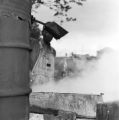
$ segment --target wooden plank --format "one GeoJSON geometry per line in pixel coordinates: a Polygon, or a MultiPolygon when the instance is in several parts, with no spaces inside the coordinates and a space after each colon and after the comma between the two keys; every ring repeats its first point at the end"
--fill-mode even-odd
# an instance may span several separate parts
{"type": "Polygon", "coordinates": [[[97,120],[119,120],[119,102],[109,102],[111,103],[107,103],[99,104],[97,106],[97,120]]]}
{"type": "Polygon", "coordinates": [[[52,111],[53,110],[54,110],[56,114],[57,112],[57,111],[61,110],[62,111],[67,111],[75,113],[78,115],[87,116],[96,116],[96,107],[97,103],[99,103],[103,101],[102,99],[102,95],[88,95],[82,94],[66,93],[60,93],[46,92],[48,93],[42,92],[38,92],[36,93],[31,93],[30,98],[30,104],[31,108],[36,107],[39,113],[41,108],[42,109],[41,111],[41,115],[42,114],[46,113],[47,115],[47,113],[52,111]],[[47,110],[43,113],[42,112],[42,111],[43,110],[47,110]]]}
{"type": "Polygon", "coordinates": [[[96,118],[96,116],[89,116],[79,115],[75,113],[67,111],[59,110],[48,109],[44,109],[39,107],[34,106],[30,106],[30,112],[33,113],[40,114],[44,114],[45,119],[43,120],[47,120],[48,117],[48,120],[52,119],[50,120],[60,119],[62,116],[62,120],[66,118],[70,118],[69,117],[72,119],[73,118],[74,120],[75,117],[79,119],[84,119],[95,120],[96,118]]]}

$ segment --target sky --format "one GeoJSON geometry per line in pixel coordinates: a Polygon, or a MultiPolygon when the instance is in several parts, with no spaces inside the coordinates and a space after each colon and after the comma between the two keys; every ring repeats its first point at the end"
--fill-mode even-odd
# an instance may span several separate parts
{"type": "MultiPolygon", "coordinates": [[[[119,49],[118,45],[119,41],[118,43],[119,35],[118,37],[119,29],[119,13],[118,15],[119,9],[119,1],[117,0],[88,0],[83,4],[82,8],[81,6],[79,7],[75,5],[72,10],[69,14],[77,18],[78,20],[75,22],[68,22],[63,24],[63,27],[70,32],[68,34],[59,40],[58,41],[54,40],[52,42],[52,46],[56,49],[58,57],[59,56],[65,55],[66,52],[70,54],[72,52],[80,53],[85,54],[85,53],[94,54],[97,50],[108,46],[118,50],[119,49]]],[[[45,22],[48,21],[57,20],[52,17],[53,13],[53,12],[49,10],[50,9],[44,7],[40,7],[35,15],[37,19],[38,19],[45,22]]]]}
{"type": "MultiPolygon", "coordinates": [[[[97,93],[104,92],[105,96],[104,97],[106,101],[113,100],[119,100],[119,86],[118,88],[119,82],[119,29],[119,1],[117,0],[86,0],[88,1],[84,2],[83,6],[81,7],[74,6],[70,14],[78,19],[76,22],[69,22],[65,23],[62,25],[65,29],[69,31],[69,33],[65,36],[59,40],[52,39],[52,45],[55,49],[57,53],[57,56],[63,56],[67,53],[69,54],[68,55],[72,52],[79,54],[85,54],[96,55],[96,51],[106,47],[108,47],[112,48],[115,52],[112,52],[108,54],[105,54],[95,65],[97,69],[91,73],[87,73],[83,78],[71,79],[67,82],[67,80],[62,80],[59,84],[51,83],[47,85],[43,86],[43,90],[47,88],[48,91],[56,89],[56,91],[61,91],[65,89],[66,92],[89,92],[93,93],[95,90],[97,93]]],[[[35,12],[33,13],[38,20],[45,22],[54,20],[53,13],[52,11],[45,7],[40,7],[35,14],[35,12]]],[[[55,19],[57,23],[59,21],[55,19]]]]}

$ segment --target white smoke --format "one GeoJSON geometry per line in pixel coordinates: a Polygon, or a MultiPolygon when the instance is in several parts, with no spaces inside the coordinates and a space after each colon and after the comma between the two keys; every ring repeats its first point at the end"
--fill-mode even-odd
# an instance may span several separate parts
{"type": "MultiPolygon", "coordinates": [[[[85,63],[88,64],[81,67],[85,67],[87,68],[85,68],[82,76],[72,77],[71,78],[67,77],[59,81],[60,82],[51,81],[48,83],[41,86],[42,85],[36,85],[32,87],[33,91],[36,92],[51,92],[70,93],[76,93],[93,94],[97,94],[104,93],[104,101],[117,100],[119,100],[119,86],[118,88],[119,82],[119,56],[118,52],[114,51],[115,50],[111,51],[106,49],[106,51],[104,48],[103,52],[100,53],[100,56],[97,57],[98,59],[90,61],[91,62],[85,63]]],[[[82,66],[78,66],[80,67],[82,66]]]]}

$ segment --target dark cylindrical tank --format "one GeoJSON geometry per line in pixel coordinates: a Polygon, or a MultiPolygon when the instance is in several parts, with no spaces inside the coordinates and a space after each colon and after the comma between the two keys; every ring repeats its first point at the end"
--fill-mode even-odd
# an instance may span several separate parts
{"type": "Polygon", "coordinates": [[[29,35],[31,7],[31,0],[0,0],[0,120],[28,120],[29,118],[29,94],[31,91],[29,87],[29,52],[30,48],[29,43],[29,35]]]}

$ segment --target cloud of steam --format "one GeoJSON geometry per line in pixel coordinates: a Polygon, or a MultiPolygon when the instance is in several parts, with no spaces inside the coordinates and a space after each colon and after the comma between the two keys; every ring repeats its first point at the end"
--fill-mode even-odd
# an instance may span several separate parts
{"type": "Polygon", "coordinates": [[[93,57],[90,57],[90,59],[84,59],[86,60],[81,62],[83,63],[78,65],[78,61],[77,64],[78,69],[82,69],[83,71],[81,75],[80,74],[75,77],[66,77],[63,79],[57,82],[53,81],[48,82],[47,84],[41,85],[36,85],[32,87],[33,91],[41,92],[51,92],[72,93],[76,93],[93,94],[97,94],[104,93],[104,100],[106,101],[115,100],[119,100],[119,86],[118,88],[119,80],[119,55],[117,51],[107,49],[103,49],[103,50],[97,52],[97,56],[93,57]]]}

